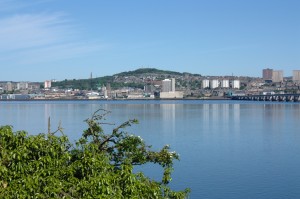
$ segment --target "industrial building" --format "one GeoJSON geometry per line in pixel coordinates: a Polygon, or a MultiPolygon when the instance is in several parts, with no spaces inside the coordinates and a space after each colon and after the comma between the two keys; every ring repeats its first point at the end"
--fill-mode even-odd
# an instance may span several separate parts
{"type": "Polygon", "coordinates": [[[175,88],[175,78],[170,78],[172,79],[168,79],[162,80],[162,92],[160,92],[160,98],[183,98],[183,92],[176,91],[175,88]]]}
{"type": "Polygon", "coordinates": [[[168,92],[172,91],[172,81],[169,79],[165,79],[163,80],[162,81],[162,92],[168,92]]]}

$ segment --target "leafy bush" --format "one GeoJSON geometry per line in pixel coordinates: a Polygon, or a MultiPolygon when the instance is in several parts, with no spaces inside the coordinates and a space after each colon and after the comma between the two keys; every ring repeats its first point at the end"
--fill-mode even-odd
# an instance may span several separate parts
{"type": "Polygon", "coordinates": [[[167,186],[171,179],[171,173],[173,169],[173,160],[178,160],[178,155],[174,152],[169,152],[169,146],[165,146],[158,152],[151,150],[140,137],[129,134],[123,130],[132,124],[137,123],[137,120],[130,120],[113,129],[110,134],[105,134],[102,128],[104,116],[109,112],[103,110],[104,114],[98,114],[98,111],[89,119],[85,121],[88,125],[81,138],[74,145],[69,142],[68,137],[63,134],[60,136],[55,135],[61,130],[59,129],[53,133],[34,135],[28,135],[25,131],[13,132],[11,125],[0,127],[0,198],[118,198],[186,198],[190,190],[178,191],[173,191],[167,186]],[[153,163],[161,165],[164,170],[163,177],[161,182],[155,181],[147,177],[142,173],[133,173],[133,167],[140,164],[153,163]]]}

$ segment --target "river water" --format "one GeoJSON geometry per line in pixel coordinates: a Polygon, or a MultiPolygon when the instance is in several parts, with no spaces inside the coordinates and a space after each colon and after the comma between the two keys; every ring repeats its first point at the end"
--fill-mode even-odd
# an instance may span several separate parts
{"type": "MultiPolygon", "coordinates": [[[[180,161],[176,162],[171,187],[178,190],[188,187],[192,190],[190,198],[215,199],[300,199],[300,103],[255,102],[182,100],[160,101],[50,101],[0,102],[0,125],[13,125],[15,130],[25,130],[32,134],[47,133],[47,121],[50,116],[52,132],[61,123],[65,133],[73,140],[78,139],[86,126],[83,121],[89,117],[99,108],[111,111],[107,118],[106,122],[120,124],[126,120],[135,118],[139,120],[139,124],[128,128],[127,131],[140,136],[155,149],[159,149],[168,143],[173,150],[180,154],[180,161]]],[[[145,173],[155,179],[159,179],[161,170],[157,167],[148,165],[141,168],[145,173]]],[[[106,125],[105,130],[109,131],[113,126],[106,125]]]]}

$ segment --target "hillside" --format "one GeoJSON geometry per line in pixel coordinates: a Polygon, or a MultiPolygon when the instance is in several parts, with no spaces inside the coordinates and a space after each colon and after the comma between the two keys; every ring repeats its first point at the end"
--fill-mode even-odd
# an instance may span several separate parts
{"type": "Polygon", "coordinates": [[[173,71],[161,70],[154,68],[142,68],[132,71],[128,71],[119,73],[114,75],[115,76],[137,76],[144,75],[155,74],[162,75],[160,74],[177,75],[183,75],[183,73],[173,71]]]}
{"type": "Polygon", "coordinates": [[[187,74],[194,76],[202,76],[198,74],[182,73],[173,71],[161,70],[154,68],[142,68],[132,71],[128,71],[115,74],[112,76],[107,76],[89,79],[80,79],[66,80],[51,83],[53,87],[57,87],[63,89],[70,88],[84,90],[88,90],[92,89],[95,90],[100,87],[109,83],[113,89],[124,87],[143,88],[144,84],[143,82],[139,81],[138,80],[142,77],[152,76],[156,76],[161,78],[165,78],[177,76],[183,76],[187,74]],[[125,77],[136,77],[136,78],[129,82],[125,82],[125,77]],[[134,80],[136,79],[137,81],[134,80]]]}

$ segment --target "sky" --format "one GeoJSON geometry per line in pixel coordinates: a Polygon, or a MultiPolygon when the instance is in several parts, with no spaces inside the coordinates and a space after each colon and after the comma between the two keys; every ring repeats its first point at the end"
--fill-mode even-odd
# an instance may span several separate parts
{"type": "Polygon", "coordinates": [[[300,0],[164,0],[25,0],[0,0],[0,81],[43,81],[53,79],[60,80],[89,78],[91,73],[96,77],[100,77],[147,67],[212,76],[217,75],[227,75],[261,77],[263,68],[269,68],[284,71],[284,76],[292,76],[292,70],[300,70],[300,0]]]}

